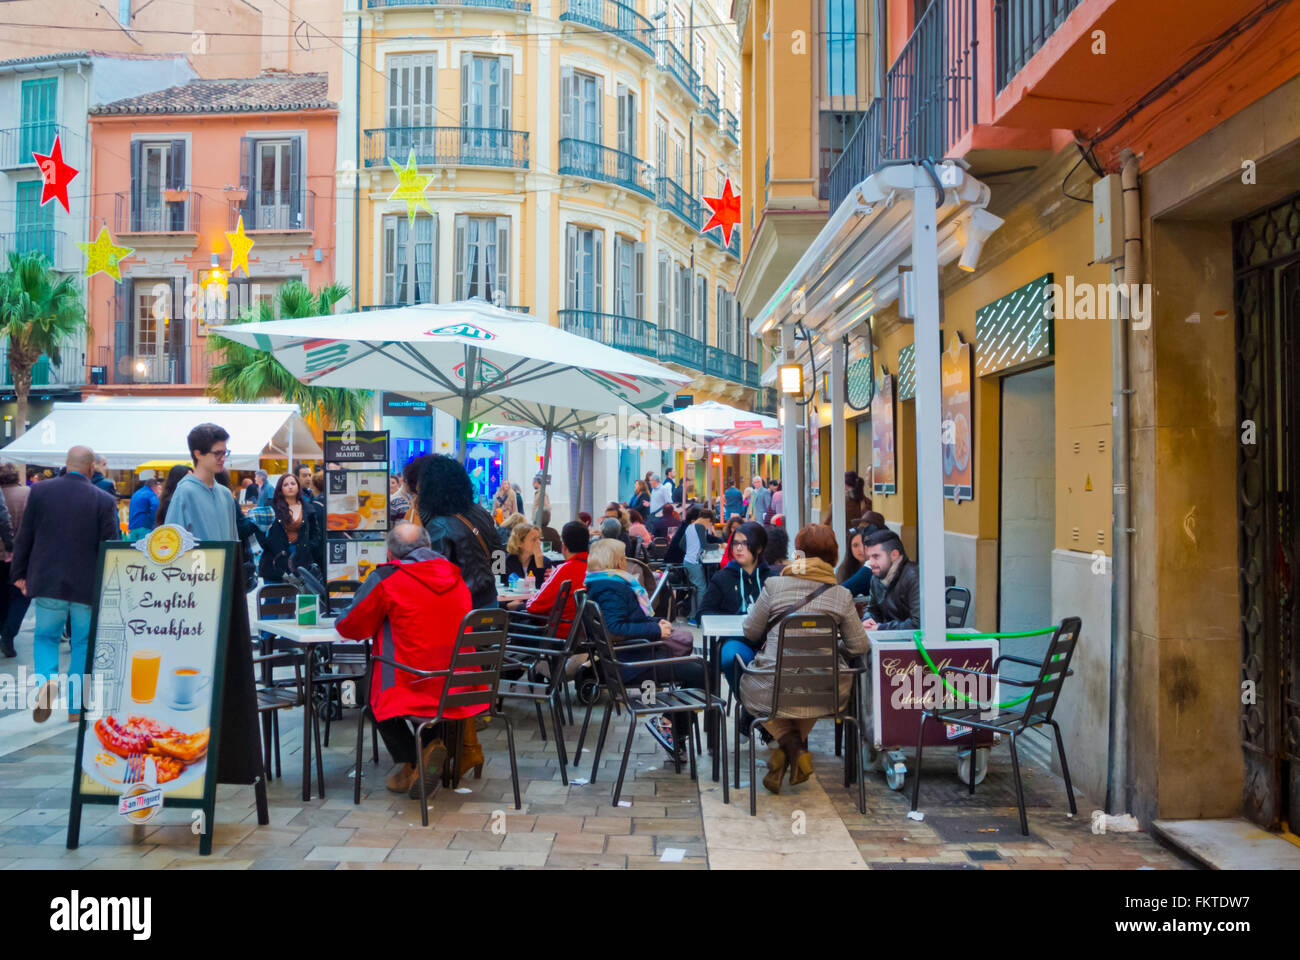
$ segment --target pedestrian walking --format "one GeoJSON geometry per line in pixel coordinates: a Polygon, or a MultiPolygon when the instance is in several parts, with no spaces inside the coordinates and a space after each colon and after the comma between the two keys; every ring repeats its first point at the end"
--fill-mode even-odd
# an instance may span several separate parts
{"type": "Polygon", "coordinates": [[[176,486],[166,512],[166,522],[187,528],[198,540],[236,541],[240,539],[236,526],[237,511],[231,490],[216,481],[216,474],[223,469],[228,452],[229,433],[214,423],[202,423],[190,431],[187,441],[193,462],[193,470],[182,477],[176,486]]]}
{"type": "Polygon", "coordinates": [[[46,722],[52,711],[52,695],[59,673],[59,639],[69,619],[71,655],[63,688],[69,692],[69,721],[80,720],[94,584],[100,542],[118,540],[119,531],[115,497],[91,484],[95,456],[89,447],[75,446],[68,450],[65,475],[43,482],[31,490],[15,547],[12,573],[14,585],[34,602],[36,609],[34,649],[36,673],[42,680],[33,714],[35,722],[46,722]]]}
{"type": "Polygon", "coordinates": [[[149,476],[142,475],[138,484],[129,501],[128,520],[128,537],[133,542],[141,539],[156,526],[156,519],[160,503],[159,493],[161,485],[154,471],[145,471],[149,476]]]}
{"type": "MultiPolygon", "coordinates": [[[[3,579],[0,583],[0,593],[4,598],[4,616],[0,620],[0,654],[7,658],[15,657],[14,640],[28,609],[31,600],[11,583],[12,554],[7,551],[3,571],[3,579]]],[[[0,492],[16,538],[21,528],[30,491],[29,487],[21,482],[17,466],[11,463],[0,464],[0,492]]]]}

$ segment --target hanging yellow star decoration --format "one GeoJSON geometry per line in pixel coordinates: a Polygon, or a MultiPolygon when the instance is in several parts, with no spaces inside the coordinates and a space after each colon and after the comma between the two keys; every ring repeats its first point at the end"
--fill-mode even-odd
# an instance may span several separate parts
{"type": "Polygon", "coordinates": [[[390,157],[389,162],[398,178],[398,185],[388,200],[404,200],[407,205],[409,222],[413,223],[417,208],[422,208],[432,214],[433,209],[424,193],[434,178],[432,175],[423,178],[419,173],[413,149],[410,152],[406,167],[399,167],[390,157]]]}
{"type": "Polygon", "coordinates": [[[237,228],[234,232],[226,231],[225,235],[232,251],[230,272],[232,275],[238,267],[242,266],[246,277],[250,274],[248,259],[248,254],[256,242],[245,235],[243,219],[240,214],[237,224],[237,228]]]}
{"type": "Polygon", "coordinates": [[[113,278],[115,282],[121,282],[119,262],[132,254],[134,249],[116,245],[105,226],[101,226],[98,236],[93,242],[77,242],[77,246],[87,255],[87,261],[84,276],[89,277],[99,272],[104,272],[113,278]]]}

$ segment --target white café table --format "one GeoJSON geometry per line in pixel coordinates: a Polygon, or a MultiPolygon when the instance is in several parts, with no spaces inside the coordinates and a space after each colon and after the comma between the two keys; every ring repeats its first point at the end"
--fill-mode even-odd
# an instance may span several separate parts
{"type": "MultiPolygon", "coordinates": [[[[743,626],[746,616],[742,615],[706,614],[701,617],[700,626],[706,664],[714,690],[720,694],[721,667],[720,660],[720,649],[724,640],[731,639],[739,639],[744,637],[743,626]]],[[[706,720],[706,736],[708,747],[712,751],[716,734],[715,720],[706,720]]]]}

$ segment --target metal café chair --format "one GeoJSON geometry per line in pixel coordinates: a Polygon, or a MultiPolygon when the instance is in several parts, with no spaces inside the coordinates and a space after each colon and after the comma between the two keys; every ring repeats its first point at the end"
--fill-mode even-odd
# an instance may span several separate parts
{"type": "MultiPolygon", "coordinates": [[[[844,760],[845,787],[849,787],[852,777],[857,777],[859,812],[865,814],[864,766],[857,689],[863,669],[842,665],[839,650],[839,630],[834,618],[824,614],[814,615],[791,614],[780,621],[776,664],[772,668],[760,669],[746,664],[737,656],[737,686],[741,687],[746,676],[770,676],[772,680],[772,705],[769,715],[755,717],[751,720],[748,754],[750,782],[750,815],[756,816],[757,779],[755,754],[758,724],[781,717],[783,710],[796,707],[819,710],[818,717],[834,718],[839,731],[845,723],[855,727],[852,743],[856,746],[844,760]],[[853,673],[855,686],[848,699],[850,709],[846,712],[840,702],[839,684],[841,673],[853,673]]],[[[738,694],[736,712],[735,785],[739,790],[739,735],[743,698],[738,694]]]]}
{"type": "Polygon", "coordinates": [[[922,754],[925,724],[930,721],[970,728],[971,760],[969,764],[969,791],[973,796],[976,784],[975,741],[977,731],[982,730],[1008,734],[1022,834],[1029,835],[1016,739],[1029,728],[1047,724],[1054,730],[1071,813],[1076,815],[1077,809],[1059,725],[1052,717],[1065,678],[1072,675],[1070,666],[1081,630],[1081,618],[1068,617],[1057,627],[1042,662],[1004,654],[998,657],[989,673],[951,666],[941,667],[940,674],[962,674],[1029,689],[1019,710],[1003,713],[991,720],[981,720],[982,710],[977,708],[941,709],[923,709],[918,738],[916,776],[913,785],[911,810],[917,809],[922,771],[922,754]],[[999,676],[999,666],[1004,660],[1038,668],[1038,676],[1031,681],[999,676]]]}
{"type": "MultiPolygon", "coordinates": [[[[419,669],[396,660],[389,651],[371,656],[364,678],[368,689],[377,662],[423,679],[444,678],[444,686],[439,698],[437,712],[432,716],[407,715],[403,718],[415,724],[417,779],[420,789],[422,825],[428,826],[428,800],[425,783],[423,732],[435,725],[446,722],[452,725],[446,739],[452,746],[449,758],[452,787],[458,787],[460,780],[459,765],[463,739],[463,719],[445,717],[447,709],[485,707],[474,718],[486,715],[503,721],[506,726],[515,808],[522,806],[511,717],[497,709],[502,666],[506,651],[508,618],[505,610],[498,609],[469,610],[460,624],[447,669],[430,671],[419,669]]],[[[374,725],[371,707],[359,711],[356,759],[358,773],[361,766],[365,717],[369,712],[374,725]]],[[[358,775],[354,788],[354,803],[360,804],[360,779],[358,775]]]]}

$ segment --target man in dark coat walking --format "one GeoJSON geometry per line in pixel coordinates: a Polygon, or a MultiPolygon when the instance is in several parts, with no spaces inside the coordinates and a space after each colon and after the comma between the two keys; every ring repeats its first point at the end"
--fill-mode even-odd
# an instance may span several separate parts
{"type": "Polygon", "coordinates": [[[36,613],[34,649],[35,671],[43,679],[32,718],[43,723],[51,714],[50,702],[59,672],[59,640],[66,622],[71,621],[71,652],[66,689],[70,695],[70,720],[80,719],[81,681],[87,670],[86,660],[98,554],[100,542],[120,539],[115,497],[92,484],[94,454],[87,446],[74,446],[68,451],[65,474],[32,487],[15,547],[12,568],[13,584],[34,602],[36,613]]]}

